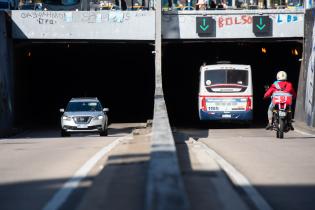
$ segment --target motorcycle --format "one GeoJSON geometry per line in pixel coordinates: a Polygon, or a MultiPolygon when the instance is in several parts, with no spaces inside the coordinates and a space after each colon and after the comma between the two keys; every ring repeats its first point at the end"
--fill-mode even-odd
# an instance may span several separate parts
{"type": "Polygon", "coordinates": [[[292,99],[292,95],[288,93],[282,91],[278,91],[273,94],[272,99],[272,104],[274,105],[273,112],[273,116],[272,120],[273,130],[277,131],[276,137],[281,139],[284,137],[284,133],[285,133],[291,130],[291,126],[290,126],[292,115],[291,111],[292,99]]]}

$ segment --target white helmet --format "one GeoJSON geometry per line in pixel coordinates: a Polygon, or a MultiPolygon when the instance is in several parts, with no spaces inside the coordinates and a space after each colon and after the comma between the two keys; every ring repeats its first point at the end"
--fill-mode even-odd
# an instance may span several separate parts
{"type": "Polygon", "coordinates": [[[278,72],[276,78],[277,76],[277,80],[287,80],[287,73],[284,71],[280,71],[278,72]]]}

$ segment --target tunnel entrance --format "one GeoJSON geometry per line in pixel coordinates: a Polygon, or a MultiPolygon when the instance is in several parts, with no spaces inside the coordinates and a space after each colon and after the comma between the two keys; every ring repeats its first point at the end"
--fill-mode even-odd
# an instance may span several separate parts
{"type": "Polygon", "coordinates": [[[153,114],[154,80],[154,56],[152,53],[154,46],[150,43],[67,43],[16,42],[14,45],[15,73],[15,122],[16,126],[36,126],[40,125],[59,126],[60,116],[59,109],[64,108],[72,97],[97,97],[101,102],[104,107],[108,107],[110,110],[108,114],[110,122],[144,122],[148,119],[152,119],[153,114]]]}
{"type": "Polygon", "coordinates": [[[292,41],[281,41],[247,42],[238,40],[231,42],[219,42],[187,43],[168,43],[163,46],[163,83],[165,98],[169,114],[171,124],[175,126],[178,125],[195,125],[199,123],[198,110],[199,69],[203,62],[210,64],[214,64],[218,61],[229,61],[234,64],[248,64],[252,67],[254,102],[254,123],[259,126],[264,125],[267,121],[267,109],[271,100],[263,101],[263,97],[265,90],[263,85],[270,85],[275,81],[276,73],[280,70],[285,70],[288,74],[288,80],[292,82],[296,91],[298,86],[298,80],[301,62],[302,52],[302,42],[298,40],[292,41]]]}

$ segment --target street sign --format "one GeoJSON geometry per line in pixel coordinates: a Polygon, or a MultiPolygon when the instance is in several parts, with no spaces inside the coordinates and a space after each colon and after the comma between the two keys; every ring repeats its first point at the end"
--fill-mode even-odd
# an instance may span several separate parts
{"type": "Polygon", "coordinates": [[[268,17],[270,16],[253,16],[253,31],[256,36],[268,36],[272,35],[272,22],[271,18],[268,17]]]}
{"type": "Polygon", "coordinates": [[[196,17],[196,32],[197,32],[199,36],[213,37],[216,36],[216,24],[215,20],[211,17],[196,17]]]}

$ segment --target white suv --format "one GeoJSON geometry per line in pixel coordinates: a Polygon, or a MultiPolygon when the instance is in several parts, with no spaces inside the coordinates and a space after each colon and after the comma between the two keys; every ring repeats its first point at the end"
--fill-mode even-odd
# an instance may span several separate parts
{"type": "Polygon", "coordinates": [[[70,133],[79,132],[98,132],[102,136],[107,136],[108,132],[108,118],[106,114],[109,110],[108,108],[102,108],[101,104],[97,98],[72,98],[67,105],[66,110],[60,109],[63,114],[61,117],[61,136],[70,136],[70,133]]]}

